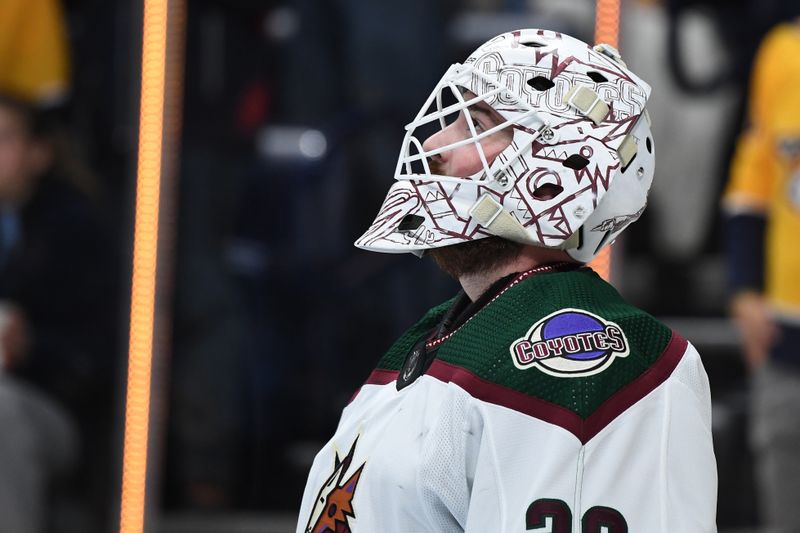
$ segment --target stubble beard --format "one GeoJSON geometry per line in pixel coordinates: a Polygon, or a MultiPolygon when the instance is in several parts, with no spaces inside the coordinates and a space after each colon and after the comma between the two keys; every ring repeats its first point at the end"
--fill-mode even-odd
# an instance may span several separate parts
{"type": "MultiPolygon", "coordinates": [[[[518,258],[524,245],[496,236],[490,236],[471,241],[429,250],[427,254],[431,256],[439,268],[452,277],[457,280],[463,276],[480,274],[491,271],[518,258]]],[[[441,164],[434,160],[429,160],[430,171],[434,174],[443,174],[441,164]]]]}
{"type": "Polygon", "coordinates": [[[489,272],[518,258],[524,245],[495,236],[485,238],[429,250],[428,255],[430,255],[440,269],[457,280],[466,275],[474,275],[489,272]]]}

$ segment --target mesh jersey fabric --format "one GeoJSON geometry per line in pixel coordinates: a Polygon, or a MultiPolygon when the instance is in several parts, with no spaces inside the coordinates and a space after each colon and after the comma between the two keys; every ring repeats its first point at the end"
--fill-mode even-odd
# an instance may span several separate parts
{"type": "MultiPolygon", "coordinates": [[[[460,367],[487,381],[568,409],[585,419],[614,394],[647,371],[663,352],[672,335],[668,328],[651,316],[624,301],[616,290],[587,267],[574,271],[537,274],[511,286],[479,311],[448,338],[434,347],[434,356],[441,361],[460,367]],[[514,365],[508,350],[512,343],[526,334],[533,324],[552,313],[564,309],[578,309],[587,311],[617,324],[622,328],[630,346],[630,355],[616,360],[608,369],[595,375],[565,379],[533,370],[520,371],[514,365]]],[[[378,370],[399,370],[408,352],[420,338],[436,326],[455,300],[451,300],[432,309],[394,344],[378,364],[378,370]]]]}
{"type": "Polygon", "coordinates": [[[470,411],[468,395],[460,391],[447,397],[440,412],[441,423],[432,428],[433,433],[427,441],[422,454],[423,460],[418,477],[418,490],[430,520],[436,527],[437,532],[461,532],[465,528],[474,473],[464,475],[464,468],[475,464],[475,452],[470,453],[470,448],[474,448],[474,441],[463,438],[470,430],[471,425],[468,419],[470,411]]]}

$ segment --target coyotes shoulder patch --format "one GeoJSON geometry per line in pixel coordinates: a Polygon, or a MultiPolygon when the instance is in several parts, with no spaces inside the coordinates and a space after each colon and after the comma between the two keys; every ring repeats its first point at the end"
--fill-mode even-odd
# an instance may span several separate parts
{"type": "Polygon", "coordinates": [[[601,372],[610,366],[616,357],[627,357],[629,353],[629,345],[621,326],[582,309],[567,308],[548,315],[534,324],[524,337],[518,339],[511,344],[510,352],[515,366],[522,370],[534,367],[550,375],[561,377],[579,377],[592,375],[601,372]]]}

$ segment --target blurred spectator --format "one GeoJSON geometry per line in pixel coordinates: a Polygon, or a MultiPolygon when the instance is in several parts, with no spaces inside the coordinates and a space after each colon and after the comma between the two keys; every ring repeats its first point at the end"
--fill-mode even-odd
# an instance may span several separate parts
{"type": "Polygon", "coordinates": [[[724,200],[727,223],[726,250],[732,288],[731,312],[742,335],[743,351],[752,373],[752,416],[751,440],[755,452],[762,518],[770,532],[796,532],[800,526],[800,508],[796,504],[796,495],[800,489],[800,324],[800,251],[795,240],[800,232],[800,94],[796,89],[800,76],[800,21],[778,25],[765,38],[756,57],[749,95],[749,123],[738,143],[724,200]]]}
{"type": "MultiPolygon", "coordinates": [[[[58,405],[35,389],[11,377],[4,375],[0,378],[0,426],[4,435],[0,438],[0,450],[2,474],[0,478],[0,530],[18,533],[42,533],[51,514],[47,506],[51,493],[67,472],[74,467],[77,443],[75,429],[69,417],[58,405]]],[[[4,315],[3,320],[5,326],[8,317],[4,315]]]]}
{"type": "Polygon", "coordinates": [[[75,428],[82,440],[77,474],[68,491],[78,512],[72,514],[76,532],[96,531],[90,522],[103,514],[108,491],[101,481],[108,471],[109,439],[112,408],[117,324],[116,276],[118,271],[106,229],[91,198],[91,181],[66,147],[65,139],[50,120],[28,103],[0,95],[0,349],[6,374],[3,378],[4,415],[0,423],[9,442],[3,443],[1,484],[13,484],[8,493],[27,502],[22,508],[3,498],[0,505],[12,507],[18,514],[28,513],[28,526],[5,526],[4,520],[15,513],[0,512],[0,531],[39,532],[47,515],[41,507],[46,486],[58,467],[65,468],[74,452],[75,428]],[[94,506],[90,511],[85,505],[91,501],[94,506]]]}

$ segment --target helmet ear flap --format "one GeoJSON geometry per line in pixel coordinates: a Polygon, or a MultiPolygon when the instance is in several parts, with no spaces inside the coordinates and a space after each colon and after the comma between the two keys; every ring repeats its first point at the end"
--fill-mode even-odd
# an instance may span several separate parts
{"type": "Polygon", "coordinates": [[[612,243],[627,226],[637,220],[643,213],[647,204],[647,197],[654,177],[655,161],[654,148],[648,120],[640,118],[631,132],[619,147],[620,168],[616,172],[609,189],[580,229],[583,237],[581,245],[567,250],[571,257],[582,262],[589,262],[604,247],[612,243]]]}

